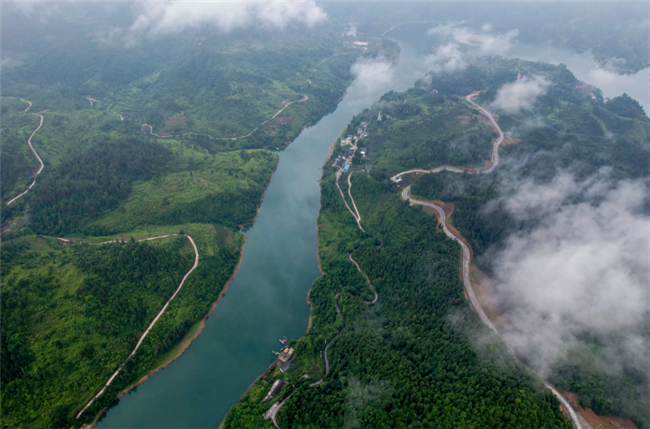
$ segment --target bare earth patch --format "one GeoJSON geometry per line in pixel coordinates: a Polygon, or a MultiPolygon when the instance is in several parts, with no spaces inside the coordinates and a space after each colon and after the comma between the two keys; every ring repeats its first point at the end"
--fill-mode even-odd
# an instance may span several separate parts
{"type": "Polygon", "coordinates": [[[614,416],[599,416],[590,408],[584,409],[577,404],[576,395],[570,392],[560,391],[571,403],[582,419],[586,421],[589,426],[594,429],[639,429],[631,420],[621,418],[614,416]]]}

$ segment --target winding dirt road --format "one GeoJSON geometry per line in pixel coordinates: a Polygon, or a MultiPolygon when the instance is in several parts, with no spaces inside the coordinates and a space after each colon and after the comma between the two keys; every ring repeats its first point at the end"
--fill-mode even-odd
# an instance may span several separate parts
{"type": "MultiPolygon", "coordinates": [[[[462,249],[462,270],[464,287],[473,309],[477,312],[483,323],[499,336],[500,334],[483,309],[474,292],[470,279],[471,252],[460,236],[456,236],[448,229],[444,211],[439,205],[411,198],[409,194],[410,186],[406,186],[402,192],[402,198],[412,205],[420,205],[432,208],[438,213],[440,222],[447,237],[459,243],[462,249]]],[[[474,92],[464,98],[475,106],[488,118],[499,135],[498,139],[494,142],[491,159],[491,165],[480,172],[486,174],[492,172],[499,163],[499,148],[504,139],[505,135],[490,112],[478,105],[473,101],[479,93],[474,92]]],[[[539,374],[535,372],[561,403],[575,429],[584,429],[584,425],[567,399],[563,396],[539,374]]],[[[414,172],[435,173],[445,170],[461,173],[467,170],[464,168],[447,166],[443,166],[428,170],[411,170],[400,173],[390,179],[395,182],[399,181],[400,176],[414,172]]],[[[504,339],[511,355],[518,360],[512,348],[504,339]]]]}
{"type": "MultiPolygon", "coordinates": [[[[469,269],[471,258],[471,254],[469,248],[460,238],[455,236],[448,228],[446,222],[446,216],[442,208],[435,204],[413,199],[409,195],[410,185],[402,190],[402,198],[414,205],[420,205],[432,208],[436,210],[439,216],[440,222],[447,237],[459,243],[462,249],[463,279],[465,290],[470,300],[472,306],[479,315],[482,321],[493,331],[498,334],[497,330],[482,308],[474,293],[471,283],[469,273],[469,269]]],[[[514,354],[511,349],[511,353],[514,354]]]]}
{"type": "MultiPolygon", "coordinates": [[[[505,135],[491,113],[487,110],[473,101],[480,93],[480,91],[475,91],[464,98],[480,111],[483,115],[489,119],[493,127],[498,134],[498,137],[493,144],[490,166],[482,170],[481,173],[487,174],[492,172],[499,163],[500,159],[499,154],[499,148],[505,138],[505,135]]],[[[398,183],[402,175],[416,173],[438,173],[442,171],[449,171],[457,173],[461,173],[474,170],[475,169],[469,168],[444,165],[429,170],[417,169],[413,169],[399,173],[391,177],[391,181],[398,183]]]]}
{"type": "Polygon", "coordinates": [[[357,222],[358,226],[361,231],[366,232],[362,226],[360,222],[361,222],[361,218],[359,214],[351,194],[350,191],[351,185],[351,181],[348,176],[348,182],[349,186],[348,193],[352,201],[355,208],[355,212],[351,209],[339,184],[339,179],[341,174],[341,170],[336,172],[336,185],[341,195],[346,206],[357,222]]]}
{"type": "MultiPolygon", "coordinates": [[[[199,254],[198,249],[192,237],[188,235],[184,235],[190,242],[194,249],[195,255],[194,263],[190,270],[185,274],[180,283],[170,298],[166,302],[159,312],[149,325],[138,341],[135,347],[118,368],[107,381],[102,388],[81,410],[76,416],[77,420],[92,405],[94,401],[103,394],[116,377],[121,371],[129,359],[135,354],[146,337],[156,323],[166,310],[169,304],[180,291],[189,275],[197,268],[199,260],[199,254]]],[[[137,240],[138,242],[147,241],[179,236],[181,234],[169,234],[160,236],[137,240]]],[[[113,243],[118,240],[112,240],[106,242],[98,243],[99,245],[104,244],[113,243]]],[[[70,242],[66,238],[60,240],[70,242]]]]}
{"type": "MultiPolygon", "coordinates": [[[[352,253],[349,253],[348,257],[351,262],[355,265],[358,271],[365,279],[366,280],[369,287],[372,291],[374,295],[374,297],[372,301],[368,301],[364,300],[364,304],[365,303],[369,305],[376,303],[378,299],[378,294],[374,288],[371,281],[367,275],[362,271],[357,261],[352,258],[352,253]]],[[[337,309],[338,311],[338,306],[337,309]]]]}
{"type": "MultiPolygon", "coordinates": [[[[33,153],[36,157],[40,164],[40,166],[38,170],[35,174],[32,182],[27,189],[17,196],[7,202],[7,206],[8,206],[18,199],[24,195],[35,185],[36,177],[40,174],[44,167],[42,160],[38,154],[35,150],[31,142],[32,138],[38,130],[42,127],[44,119],[42,115],[34,114],[40,117],[40,122],[38,126],[31,134],[27,141],[28,145],[33,153]]],[[[22,101],[29,103],[29,106],[22,112],[26,113],[32,105],[32,103],[28,101],[21,98],[22,101]]]]}

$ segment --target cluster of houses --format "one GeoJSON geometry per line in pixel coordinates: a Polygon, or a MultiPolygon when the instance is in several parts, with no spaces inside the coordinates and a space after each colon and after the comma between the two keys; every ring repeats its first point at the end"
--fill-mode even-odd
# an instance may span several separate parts
{"type": "MultiPolygon", "coordinates": [[[[348,172],[352,166],[351,167],[352,160],[357,150],[360,152],[362,158],[368,158],[368,150],[364,147],[358,148],[357,144],[359,140],[368,137],[368,133],[366,130],[368,125],[365,121],[361,121],[356,135],[347,135],[347,137],[341,139],[341,146],[351,145],[351,148],[347,149],[343,154],[339,155],[331,165],[333,167],[341,167],[340,172],[343,173],[348,172]]],[[[372,169],[372,165],[357,165],[353,168],[365,170],[369,173],[372,169]]]]}

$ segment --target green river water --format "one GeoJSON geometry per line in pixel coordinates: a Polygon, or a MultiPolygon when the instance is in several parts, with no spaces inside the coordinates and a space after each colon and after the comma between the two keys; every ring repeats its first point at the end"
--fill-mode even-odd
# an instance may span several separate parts
{"type": "MultiPolygon", "coordinates": [[[[251,383],[268,368],[273,357],[271,352],[281,346],[278,340],[284,336],[297,339],[306,332],[309,313],[306,297],[313,281],[322,274],[318,271],[316,222],[319,208],[321,168],[330,146],[354,116],[377,100],[388,90],[404,91],[409,88],[421,74],[428,48],[433,41],[426,36],[427,25],[408,25],[393,30],[389,35],[400,43],[402,50],[399,63],[388,76],[374,76],[371,69],[366,79],[353,82],[345,97],[332,111],[304,130],[296,140],[280,153],[279,165],[266,192],[256,222],[248,231],[240,269],[224,297],[207,321],[205,329],[182,356],[166,368],[155,374],[135,390],[123,396],[98,424],[97,428],[216,428],[222,421],[229,408],[236,403],[251,383]]],[[[559,56],[579,78],[589,81],[587,76],[593,61],[562,49],[551,53],[547,48],[543,60],[550,61],[559,56]]],[[[536,59],[535,50],[527,50],[529,59],[536,59]]],[[[648,100],[641,96],[636,98],[647,105],[648,100]]],[[[623,92],[619,87],[610,92],[623,92]]]]}
{"type": "Polygon", "coordinates": [[[270,351],[280,349],[280,337],[299,338],[307,331],[309,312],[306,297],[313,281],[321,275],[318,268],[316,222],[320,204],[320,184],[321,170],[330,146],[356,114],[376,101],[390,89],[402,91],[412,86],[416,78],[413,61],[418,60],[416,50],[404,44],[400,62],[390,78],[370,85],[354,82],[343,99],[333,110],[302,132],[299,137],[280,153],[279,165],[266,192],[255,223],[248,231],[240,268],[224,297],[207,320],[205,329],[180,358],[150,378],[135,390],[123,396],[98,424],[97,428],[191,428],[218,427],[231,405],[235,404],[252,382],[268,368],[274,355],[270,351]]]}

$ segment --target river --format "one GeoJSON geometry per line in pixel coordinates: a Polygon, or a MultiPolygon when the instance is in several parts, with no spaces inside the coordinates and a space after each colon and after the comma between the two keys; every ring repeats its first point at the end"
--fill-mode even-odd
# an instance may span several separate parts
{"type": "MultiPolygon", "coordinates": [[[[280,348],[279,337],[300,338],[306,331],[309,313],[306,296],[311,284],[320,274],[318,267],[316,222],[319,208],[321,168],[332,142],[348,124],[353,116],[376,101],[388,90],[405,91],[422,75],[423,59],[433,41],[426,36],[427,25],[400,26],[388,34],[403,47],[399,63],[394,67],[383,67],[379,64],[365,64],[356,69],[359,79],[353,83],[343,100],[333,110],[302,132],[298,138],[280,153],[279,165],[266,192],[256,222],[248,231],[240,269],[224,297],[208,320],[202,333],[179,359],[147,380],[135,390],[123,396],[120,401],[98,424],[97,428],[216,428],[251,383],[268,367],[273,356],[270,351],[280,348]]],[[[590,56],[574,54],[561,48],[518,47],[526,52],[514,51],[513,55],[525,59],[564,63],[581,79],[593,83],[584,77],[597,68],[590,56]]],[[[648,112],[647,87],[620,89],[620,82],[639,78],[644,71],[635,75],[619,77],[618,86],[615,77],[609,76],[613,84],[603,91],[607,97],[618,95],[624,91],[641,102],[648,112]]]]}
{"type": "Polygon", "coordinates": [[[110,410],[98,424],[97,428],[193,428],[218,427],[230,407],[236,403],[248,387],[271,364],[272,351],[280,348],[279,338],[300,338],[306,331],[309,313],[306,297],[312,283],[320,274],[318,267],[316,222],[320,204],[320,188],[321,168],[331,145],[355,115],[378,99],[389,89],[403,91],[412,86],[418,74],[412,71],[420,53],[404,45],[400,62],[386,78],[377,82],[352,85],[343,99],[333,110],[302,132],[298,138],[280,153],[279,165],[266,192],[255,223],[248,231],[240,268],[223,298],[207,321],[205,329],[180,358],[122,397],[118,405],[110,410]]]}

